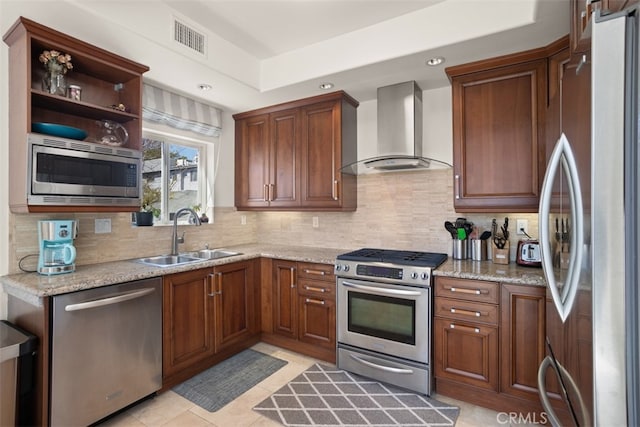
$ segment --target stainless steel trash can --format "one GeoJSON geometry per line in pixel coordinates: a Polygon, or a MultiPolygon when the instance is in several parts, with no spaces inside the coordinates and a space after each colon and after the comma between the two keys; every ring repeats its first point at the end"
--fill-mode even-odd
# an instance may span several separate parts
{"type": "Polygon", "coordinates": [[[0,426],[29,425],[31,420],[26,419],[29,415],[25,406],[33,389],[33,365],[37,342],[37,337],[27,332],[5,320],[0,320],[0,378],[2,378],[0,385],[0,426]]]}

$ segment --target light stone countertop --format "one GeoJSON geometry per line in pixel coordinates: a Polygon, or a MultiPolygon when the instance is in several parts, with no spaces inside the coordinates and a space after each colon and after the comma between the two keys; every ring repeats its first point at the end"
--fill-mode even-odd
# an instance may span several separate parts
{"type": "MultiPolygon", "coordinates": [[[[130,260],[126,260],[77,266],[75,272],[64,274],[48,276],[35,273],[17,273],[0,277],[0,282],[6,293],[36,306],[42,306],[45,297],[120,283],[160,276],[262,257],[295,261],[329,264],[334,264],[337,256],[353,249],[335,248],[323,248],[251,244],[247,245],[227,246],[223,248],[242,253],[240,255],[214,260],[205,260],[191,264],[168,267],[154,267],[130,260]]],[[[477,262],[468,260],[461,261],[450,258],[434,271],[434,276],[443,276],[528,285],[545,286],[546,283],[542,269],[518,266],[513,262],[507,265],[494,264],[490,261],[477,262]]]]}

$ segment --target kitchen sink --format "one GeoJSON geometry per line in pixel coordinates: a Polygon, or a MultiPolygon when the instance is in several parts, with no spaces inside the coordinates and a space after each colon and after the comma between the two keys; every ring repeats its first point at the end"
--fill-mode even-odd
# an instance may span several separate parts
{"type": "Polygon", "coordinates": [[[161,267],[165,267],[188,264],[203,261],[205,258],[186,255],[181,254],[179,255],[165,255],[141,258],[134,261],[153,266],[161,267]]]}
{"type": "Polygon", "coordinates": [[[191,256],[209,260],[214,259],[218,259],[237,255],[241,255],[241,253],[228,250],[224,249],[204,249],[197,251],[193,252],[189,252],[188,255],[191,256]]]}

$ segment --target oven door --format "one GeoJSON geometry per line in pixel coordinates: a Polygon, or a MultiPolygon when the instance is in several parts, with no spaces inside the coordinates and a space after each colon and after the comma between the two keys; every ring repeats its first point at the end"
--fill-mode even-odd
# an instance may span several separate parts
{"type": "Polygon", "coordinates": [[[337,278],[338,294],[337,300],[338,308],[338,342],[345,344],[414,361],[429,364],[430,360],[429,344],[431,339],[430,335],[431,301],[430,295],[431,289],[366,281],[354,279],[337,278]]]}

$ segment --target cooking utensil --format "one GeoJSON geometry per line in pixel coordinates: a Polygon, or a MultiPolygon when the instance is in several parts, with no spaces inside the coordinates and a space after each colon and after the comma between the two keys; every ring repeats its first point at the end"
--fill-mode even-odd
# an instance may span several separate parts
{"type": "Polygon", "coordinates": [[[458,234],[458,230],[453,223],[449,221],[445,221],[444,224],[445,229],[450,233],[453,239],[457,238],[458,234]]]}
{"type": "Polygon", "coordinates": [[[491,236],[491,232],[489,231],[485,231],[481,234],[480,239],[481,240],[486,240],[490,238],[491,236]]]}
{"type": "Polygon", "coordinates": [[[505,218],[505,221],[502,227],[501,227],[503,238],[508,240],[509,236],[508,225],[508,218],[509,217],[505,218]]]}
{"type": "Polygon", "coordinates": [[[506,245],[506,239],[503,237],[498,236],[494,236],[493,240],[494,242],[494,243],[498,249],[504,249],[504,248],[506,245]]]}
{"type": "Polygon", "coordinates": [[[464,240],[467,238],[467,234],[465,228],[458,228],[457,231],[457,236],[459,240],[464,240]]]}
{"type": "Polygon", "coordinates": [[[72,139],[77,140],[84,140],[88,135],[86,131],[74,127],[57,124],[49,123],[38,122],[34,122],[32,125],[32,131],[38,133],[72,139]]]}

